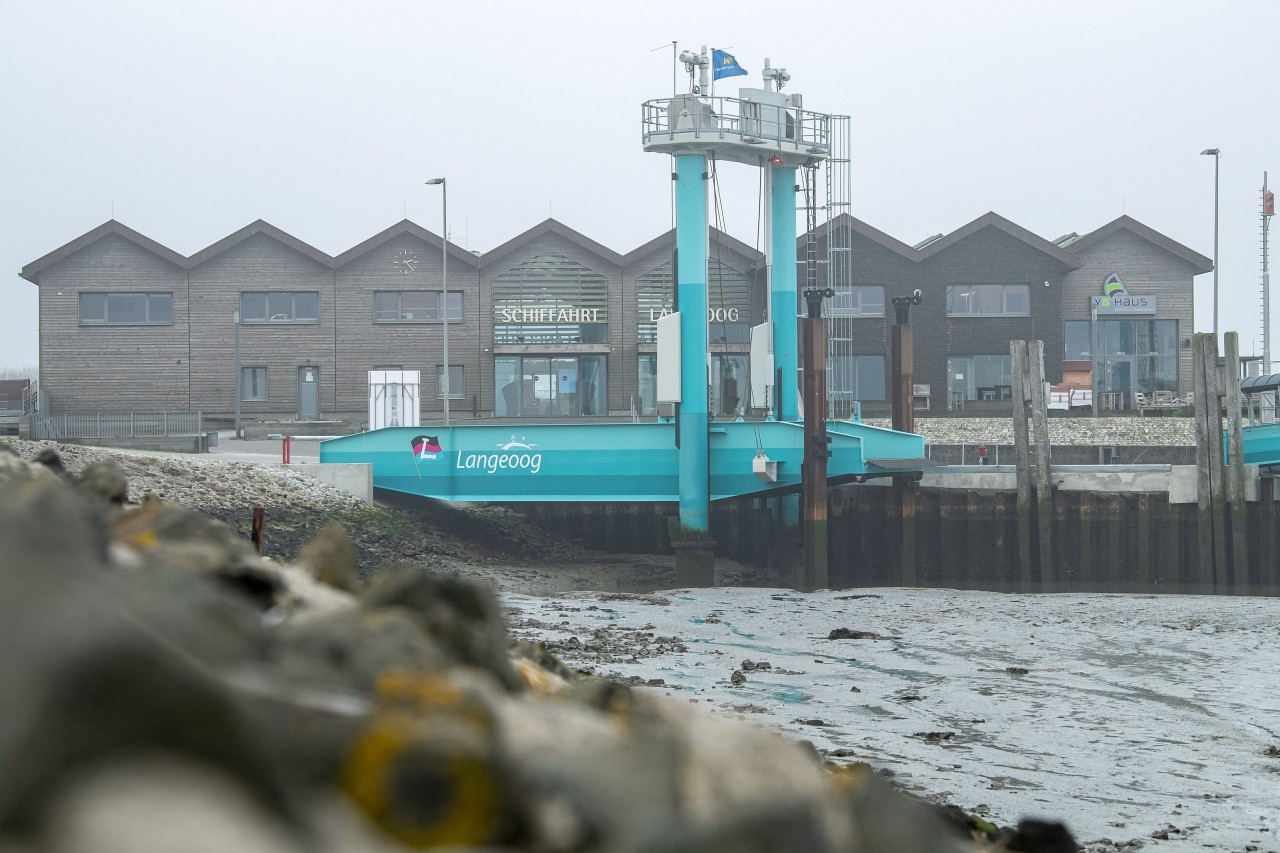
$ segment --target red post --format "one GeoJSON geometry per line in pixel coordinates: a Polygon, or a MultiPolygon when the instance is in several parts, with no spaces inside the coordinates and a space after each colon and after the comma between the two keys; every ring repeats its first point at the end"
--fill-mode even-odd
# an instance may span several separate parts
{"type": "Polygon", "coordinates": [[[283,439],[282,444],[282,460],[283,464],[290,464],[290,450],[291,452],[290,444],[291,440],[289,435],[286,434],[283,439]]]}

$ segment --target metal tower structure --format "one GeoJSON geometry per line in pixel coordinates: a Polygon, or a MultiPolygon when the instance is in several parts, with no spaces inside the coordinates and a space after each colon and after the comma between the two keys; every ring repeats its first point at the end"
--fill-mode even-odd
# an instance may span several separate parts
{"type": "Polygon", "coordinates": [[[1261,285],[1262,313],[1261,317],[1263,346],[1263,375],[1272,373],[1272,365],[1270,339],[1270,328],[1271,314],[1269,292],[1268,240],[1270,219],[1274,214],[1275,210],[1274,193],[1268,189],[1268,173],[1264,171],[1262,190],[1261,233],[1261,266],[1262,276],[1261,285]]]}
{"type": "Polygon", "coordinates": [[[689,94],[645,102],[642,107],[642,140],[645,151],[672,155],[675,161],[676,259],[676,313],[667,325],[678,326],[679,382],[663,380],[673,356],[662,348],[663,326],[659,326],[659,386],[674,390],[664,402],[677,402],[677,444],[680,455],[680,536],[693,541],[709,530],[708,464],[708,393],[707,276],[709,158],[759,167],[768,171],[767,187],[769,287],[768,310],[775,381],[772,395],[780,422],[799,419],[798,373],[797,210],[797,169],[814,167],[830,156],[832,116],[803,109],[803,96],[781,91],[791,75],[765,61],[763,88],[740,88],[738,98],[712,96],[708,80],[746,74],[729,55],[703,47],[700,52],[684,51],[679,57],[689,75],[689,94]]]}
{"type": "Polygon", "coordinates": [[[831,154],[824,163],[826,197],[825,202],[826,250],[825,255],[826,285],[837,293],[827,314],[827,368],[828,416],[833,418],[848,417],[853,400],[853,321],[849,304],[852,294],[852,228],[839,227],[841,215],[851,216],[851,120],[849,116],[833,115],[831,127],[831,154]]]}

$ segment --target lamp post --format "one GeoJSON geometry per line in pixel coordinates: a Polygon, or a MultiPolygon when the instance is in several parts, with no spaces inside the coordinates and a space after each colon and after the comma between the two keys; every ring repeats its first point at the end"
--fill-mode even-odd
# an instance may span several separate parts
{"type": "Polygon", "coordinates": [[[1218,341],[1219,323],[1218,252],[1219,224],[1219,175],[1220,149],[1216,148],[1204,149],[1200,154],[1204,156],[1213,156],[1215,160],[1214,250],[1213,263],[1213,330],[1216,346],[1218,341]]]}
{"type": "Polygon", "coordinates": [[[427,180],[426,185],[440,185],[442,189],[442,313],[443,335],[443,358],[444,362],[442,384],[444,423],[447,428],[450,424],[450,379],[448,315],[447,252],[447,182],[444,176],[427,180]]]}

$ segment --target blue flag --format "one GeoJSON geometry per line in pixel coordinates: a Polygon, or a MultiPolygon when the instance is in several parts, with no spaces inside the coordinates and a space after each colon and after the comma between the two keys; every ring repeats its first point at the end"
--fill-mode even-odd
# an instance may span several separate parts
{"type": "Polygon", "coordinates": [[[714,49],[712,53],[713,79],[717,80],[722,78],[749,74],[738,63],[734,57],[726,51],[714,49]]]}

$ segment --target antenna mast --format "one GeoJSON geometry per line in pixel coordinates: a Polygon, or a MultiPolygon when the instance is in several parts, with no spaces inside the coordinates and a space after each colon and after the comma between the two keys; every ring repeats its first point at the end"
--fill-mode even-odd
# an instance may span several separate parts
{"type": "Polygon", "coordinates": [[[1262,294],[1263,352],[1264,374],[1271,374],[1270,323],[1268,247],[1269,222],[1275,211],[1274,193],[1268,189],[1268,173],[1264,171],[1262,191],[1262,294]]]}

